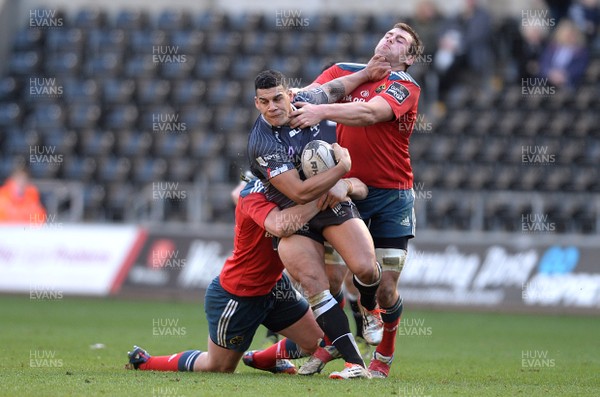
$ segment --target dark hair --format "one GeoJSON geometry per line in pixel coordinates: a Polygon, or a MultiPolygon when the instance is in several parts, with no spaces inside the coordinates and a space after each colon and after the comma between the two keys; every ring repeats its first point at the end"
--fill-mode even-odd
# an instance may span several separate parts
{"type": "Polygon", "coordinates": [[[281,72],[274,70],[264,70],[257,75],[255,79],[255,90],[260,89],[265,89],[272,88],[276,87],[280,85],[285,89],[287,89],[287,80],[285,76],[281,72]]]}
{"type": "Polygon", "coordinates": [[[424,50],[423,44],[419,36],[415,30],[409,25],[405,23],[395,23],[394,28],[401,29],[409,33],[413,39],[412,43],[408,50],[408,54],[413,56],[418,57],[423,54],[424,50]]]}

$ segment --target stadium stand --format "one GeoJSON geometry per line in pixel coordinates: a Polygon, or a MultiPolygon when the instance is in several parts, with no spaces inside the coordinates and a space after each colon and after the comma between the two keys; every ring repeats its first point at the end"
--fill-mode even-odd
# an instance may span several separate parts
{"type": "MultiPolygon", "coordinates": [[[[234,216],[228,203],[228,192],[247,165],[245,155],[246,135],[257,116],[253,108],[253,80],[258,70],[276,68],[303,83],[310,83],[328,61],[344,60],[367,61],[379,36],[399,18],[393,15],[313,15],[305,28],[287,29],[277,26],[265,15],[254,13],[228,15],[218,10],[193,14],[171,9],[153,15],[143,10],[122,10],[111,16],[99,9],[82,9],[70,17],[64,15],[65,26],[61,30],[24,27],[15,35],[6,73],[0,80],[0,181],[7,177],[15,161],[26,160],[31,146],[47,145],[64,155],[64,161],[51,168],[38,164],[31,167],[33,178],[83,182],[84,221],[120,221],[135,218],[132,201],[139,200],[152,182],[168,180],[211,187],[203,195],[205,222],[231,222],[234,216]],[[54,79],[42,83],[61,90],[57,95],[31,95],[31,76],[54,79]],[[156,54],[175,56],[169,61],[157,59],[156,54]],[[166,131],[165,125],[176,125],[180,131],[166,131]]],[[[597,233],[600,216],[598,163],[600,159],[600,46],[590,45],[591,59],[580,87],[575,91],[559,90],[553,95],[524,96],[520,81],[502,76],[510,62],[516,37],[506,37],[498,46],[496,74],[500,80],[491,90],[482,90],[463,82],[443,105],[445,111],[437,114],[424,102],[424,128],[416,129],[411,140],[411,152],[417,188],[431,193],[434,198],[419,201],[419,228],[466,230],[480,225],[486,230],[516,231],[521,214],[531,213],[534,200],[542,200],[542,208],[562,225],[560,232],[597,233]],[[524,152],[539,149],[552,156],[545,161],[523,162],[524,152]]],[[[162,221],[187,220],[181,206],[168,206],[162,221]]],[[[518,21],[506,18],[493,26],[518,35],[518,21]]]]}

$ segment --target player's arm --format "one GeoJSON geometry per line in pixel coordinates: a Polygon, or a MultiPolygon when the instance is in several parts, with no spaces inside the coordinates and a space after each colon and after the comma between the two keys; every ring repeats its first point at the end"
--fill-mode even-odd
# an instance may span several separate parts
{"type": "Polygon", "coordinates": [[[263,226],[264,229],[275,236],[280,237],[286,237],[294,233],[316,215],[320,210],[317,206],[317,200],[315,200],[303,205],[298,205],[282,210],[277,207],[270,211],[265,220],[263,226]]]}
{"type": "Polygon", "coordinates": [[[348,151],[337,144],[332,145],[334,152],[334,156],[338,162],[336,166],[305,180],[301,179],[299,174],[295,169],[287,171],[269,179],[269,182],[278,190],[290,199],[299,204],[305,204],[320,197],[336,184],[336,182],[346,174],[351,169],[351,160],[348,151]]]}
{"type": "Polygon", "coordinates": [[[362,200],[366,198],[368,194],[368,187],[359,178],[344,178],[339,181],[329,190],[327,194],[321,197],[318,202],[318,207],[322,210],[328,207],[333,207],[340,202],[350,200],[348,199],[357,200],[362,200]]]}
{"type": "Polygon", "coordinates": [[[388,75],[391,70],[391,65],[381,55],[375,55],[369,62],[366,67],[355,73],[339,77],[324,84],[313,83],[295,94],[294,103],[298,102],[316,104],[323,104],[334,103],[340,100],[355,89],[361,84],[370,81],[380,80],[388,75]]]}
{"type": "Polygon", "coordinates": [[[296,104],[296,106],[301,106],[301,108],[292,112],[291,117],[290,126],[294,128],[302,128],[317,124],[323,120],[329,120],[349,126],[367,126],[382,122],[392,121],[396,117],[389,103],[381,97],[377,96],[367,102],[357,102],[326,104],[322,105],[302,104],[296,104]]]}

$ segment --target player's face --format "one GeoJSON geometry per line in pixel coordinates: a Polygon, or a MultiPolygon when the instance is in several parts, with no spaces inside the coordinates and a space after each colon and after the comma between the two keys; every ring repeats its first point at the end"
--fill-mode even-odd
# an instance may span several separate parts
{"type": "Polygon", "coordinates": [[[384,56],[387,61],[391,63],[392,67],[403,65],[411,65],[415,58],[407,53],[413,41],[412,36],[407,32],[399,28],[394,28],[387,32],[377,45],[375,49],[375,54],[384,56]]]}
{"type": "Polygon", "coordinates": [[[256,89],[255,105],[267,122],[273,126],[281,126],[287,124],[289,121],[289,114],[291,110],[291,92],[280,85],[276,87],[265,89],[256,89]]]}

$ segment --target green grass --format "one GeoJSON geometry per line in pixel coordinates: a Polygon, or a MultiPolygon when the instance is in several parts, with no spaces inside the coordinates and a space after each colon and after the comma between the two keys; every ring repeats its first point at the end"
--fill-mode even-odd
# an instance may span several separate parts
{"type": "MultiPolygon", "coordinates": [[[[388,380],[330,381],[325,374],[342,367],[340,360],[327,365],[323,374],[311,377],[272,375],[240,365],[235,374],[164,373],[123,370],[127,352],[133,344],[139,344],[155,355],[163,355],[193,348],[206,349],[207,332],[203,309],[200,304],[173,302],[144,302],[107,299],[87,299],[66,297],[59,300],[32,300],[28,298],[0,296],[0,396],[262,396],[388,396],[409,397],[444,396],[600,396],[600,317],[513,315],[420,311],[406,310],[397,343],[396,359],[388,380]],[[177,321],[178,335],[153,335],[153,321],[177,321]],[[545,360],[532,361],[530,366],[523,366],[522,354],[546,355],[545,360]],[[90,349],[96,343],[104,343],[105,349],[90,349]]],[[[258,348],[264,335],[264,330],[259,330],[254,347],[258,348]]]]}

